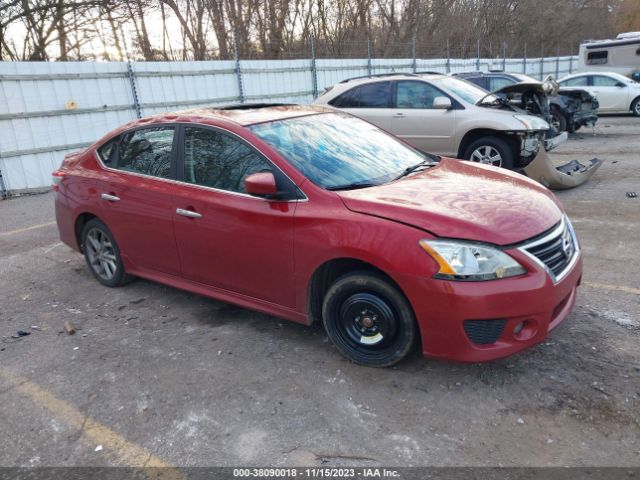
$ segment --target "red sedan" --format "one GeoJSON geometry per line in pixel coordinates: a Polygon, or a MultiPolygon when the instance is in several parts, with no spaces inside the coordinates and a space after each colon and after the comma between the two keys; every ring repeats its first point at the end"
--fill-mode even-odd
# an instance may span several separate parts
{"type": "Polygon", "coordinates": [[[581,253],[575,233],[558,200],[546,188],[513,172],[424,154],[363,120],[322,107],[275,106],[250,108],[204,109],[137,120],[116,130],[82,152],[68,156],[54,174],[56,214],[61,240],[83,254],[96,280],[111,287],[125,285],[134,275],[306,324],[322,321],[334,345],[349,359],[364,365],[389,366],[403,359],[418,342],[426,356],[472,362],[502,358],[542,341],[571,311],[581,279],[581,253]]]}

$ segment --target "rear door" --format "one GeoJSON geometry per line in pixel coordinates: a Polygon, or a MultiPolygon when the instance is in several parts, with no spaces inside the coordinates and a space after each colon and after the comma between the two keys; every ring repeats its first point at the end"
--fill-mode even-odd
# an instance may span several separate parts
{"type": "Polygon", "coordinates": [[[128,131],[100,150],[101,159],[105,168],[96,180],[97,192],[102,212],[101,217],[114,236],[124,258],[136,268],[180,276],[180,265],[175,243],[172,220],[173,192],[175,188],[175,152],[174,140],[176,127],[171,125],[161,125],[128,131]]]}
{"type": "Polygon", "coordinates": [[[329,104],[368,121],[387,131],[391,130],[391,81],[382,81],[369,83],[352,88],[330,102],[329,104]]]}
{"type": "Polygon", "coordinates": [[[457,155],[454,143],[456,113],[454,109],[446,110],[433,108],[433,101],[438,97],[448,97],[454,105],[454,100],[440,90],[425,81],[403,80],[395,82],[394,95],[394,106],[391,117],[391,132],[421,149],[429,152],[446,155],[457,155]]]}
{"type": "Polygon", "coordinates": [[[182,181],[177,187],[172,211],[175,225],[175,236],[180,255],[183,276],[192,281],[288,307],[295,307],[293,251],[293,224],[296,201],[278,201],[247,195],[244,190],[244,179],[252,173],[273,172],[279,177],[275,166],[256,150],[236,135],[221,129],[186,125],[183,131],[179,155],[183,165],[178,174],[182,181]]]}

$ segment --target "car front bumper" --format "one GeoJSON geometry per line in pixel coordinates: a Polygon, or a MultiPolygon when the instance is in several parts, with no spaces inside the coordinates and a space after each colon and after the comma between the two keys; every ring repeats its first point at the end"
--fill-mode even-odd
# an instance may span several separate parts
{"type": "Polygon", "coordinates": [[[483,362],[509,356],[544,341],[550,331],[563,321],[570,313],[574,305],[582,274],[582,260],[580,252],[567,274],[557,284],[541,267],[519,250],[506,250],[527,269],[528,273],[523,276],[484,282],[456,282],[425,278],[404,279],[403,288],[413,306],[420,330],[423,354],[428,357],[465,362],[483,362]]]}

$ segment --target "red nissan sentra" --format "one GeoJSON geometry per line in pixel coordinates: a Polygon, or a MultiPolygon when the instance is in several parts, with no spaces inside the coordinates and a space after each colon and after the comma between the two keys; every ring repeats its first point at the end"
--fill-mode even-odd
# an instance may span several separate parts
{"type": "Polygon", "coordinates": [[[62,241],[83,253],[96,280],[110,287],[122,286],[134,275],[306,324],[321,321],[337,349],[354,362],[375,367],[397,364],[419,342],[425,356],[471,362],[503,358],[540,342],[571,312],[582,275],[581,254],[576,235],[557,198],[546,188],[518,174],[495,168],[434,156],[419,151],[363,120],[323,107],[291,106],[257,106],[216,110],[205,109],[145,118],[122,126],[82,152],[67,156],[60,169],[54,172],[57,221],[62,241]]]}

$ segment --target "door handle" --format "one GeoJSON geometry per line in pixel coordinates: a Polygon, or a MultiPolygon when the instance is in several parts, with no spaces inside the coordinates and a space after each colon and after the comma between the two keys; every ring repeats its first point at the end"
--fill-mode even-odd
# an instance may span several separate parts
{"type": "Polygon", "coordinates": [[[176,211],[177,214],[183,216],[191,218],[202,218],[202,214],[198,213],[194,211],[180,208],[177,208],[176,211]]]}
{"type": "Polygon", "coordinates": [[[406,116],[402,113],[397,113],[392,115],[393,118],[403,118],[406,116]]]}
{"type": "Polygon", "coordinates": [[[114,195],[109,194],[105,193],[102,193],[101,196],[102,199],[105,200],[112,202],[115,202],[120,201],[120,198],[114,195]]]}

